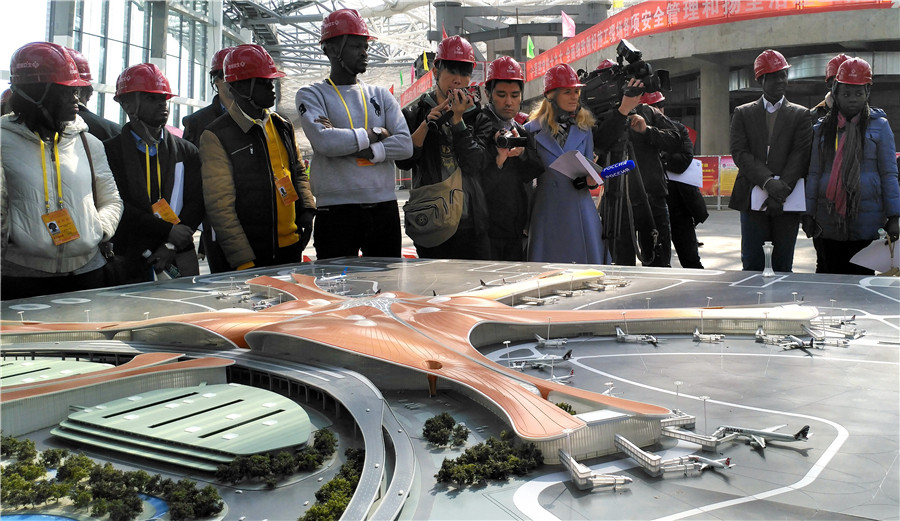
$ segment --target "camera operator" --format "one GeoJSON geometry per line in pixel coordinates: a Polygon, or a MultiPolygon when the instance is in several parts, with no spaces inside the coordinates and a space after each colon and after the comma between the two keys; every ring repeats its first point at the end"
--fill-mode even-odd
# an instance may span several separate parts
{"type": "Polygon", "coordinates": [[[671,238],[667,202],[667,180],[660,154],[682,152],[683,142],[674,124],[659,111],[645,104],[639,104],[629,111],[625,121],[625,128],[614,126],[622,122],[622,114],[635,100],[634,94],[638,94],[637,101],[643,88],[636,85],[635,78],[629,78],[623,85],[623,102],[610,116],[605,118],[597,129],[595,140],[599,146],[598,154],[605,165],[632,158],[637,165],[637,172],[607,180],[601,207],[605,236],[610,247],[613,263],[621,265],[635,265],[636,254],[640,256],[643,266],[671,267],[671,238]],[[619,134],[624,138],[616,143],[613,139],[619,134]]]}
{"type": "Polygon", "coordinates": [[[524,77],[520,64],[508,56],[502,56],[489,64],[485,85],[489,103],[478,115],[476,121],[477,141],[487,152],[487,160],[482,179],[482,185],[487,203],[489,217],[488,232],[490,239],[490,258],[494,260],[525,261],[525,244],[532,191],[532,181],[543,172],[543,165],[537,151],[533,137],[515,120],[521,106],[524,77]]]}
{"type": "MultiPolygon", "coordinates": [[[[406,208],[406,232],[412,238],[420,258],[452,258],[485,259],[489,258],[489,242],[485,224],[488,220],[488,212],[479,179],[486,163],[486,153],[475,141],[473,129],[479,108],[472,94],[467,89],[475,62],[474,50],[469,42],[456,34],[441,41],[437,50],[433,69],[435,88],[403,110],[413,141],[413,155],[408,159],[395,161],[399,168],[412,171],[412,190],[406,208]],[[454,215],[442,229],[421,235],[414,233],[409,210],[410,206],[417,198],[416,190],[448,181],[454,181],[461,176],[462,208],[459,218],[454,215]]],[[[425,220],[426,216],[420,214],[417,218],[425,220]]],[[[455,194],[456,187],[449,194],[455,194]]],[[[450,195],[448,200],[458,196],[450,195]]]]}

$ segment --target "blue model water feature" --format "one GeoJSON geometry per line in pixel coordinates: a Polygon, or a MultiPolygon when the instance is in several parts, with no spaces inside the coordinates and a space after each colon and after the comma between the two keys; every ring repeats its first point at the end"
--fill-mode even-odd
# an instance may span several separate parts
{"type": "Polygon", "coordinates": [[[147,519],[150,521],[159,519],[166,515],[169,509],[167,502],[157,497],[143,494],[139,494],[139,497],[144,501],[148,503],[154,508],[154,512],[147,519]]]}

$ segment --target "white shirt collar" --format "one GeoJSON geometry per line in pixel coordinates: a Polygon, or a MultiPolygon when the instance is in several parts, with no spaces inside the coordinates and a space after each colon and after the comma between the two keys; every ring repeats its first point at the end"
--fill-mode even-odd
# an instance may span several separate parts
{"type": "Polygon", "coordinates": [[[777,111],[782,105],[785,100],[785,95],[779,101],[774,104],[770,103],[763,95],[764,108],[765,107],[768,113],[773,113],[777,111]]]}

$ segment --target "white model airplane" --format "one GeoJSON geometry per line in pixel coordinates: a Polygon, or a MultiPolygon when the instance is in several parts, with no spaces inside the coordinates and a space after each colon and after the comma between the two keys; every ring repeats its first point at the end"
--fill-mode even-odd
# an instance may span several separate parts
{"type": "Polygon", "coordinates": [[[618,342],[635,343],[649,343],[656,347],[658,347],[659,340],[653,335],[639,334],[626,334],[620,327],[616,326],[616,339],[618,342]]]}
{"type": "Polygon", "coordinates": [[[696,342],[717,343],[725,340],[725,335],[719,334],[706,334],[700,333],[699,328],[695,328],[693,335],[693,340],[696,342]]]}
{"type": "Polygon", "coordinates": [[[552,368],[558,362],[566,361],[570,359],[573,351],[571,349],[563,355],[546,354],[527,357],[521,357],[509,359],[507,360],[512,368],[521,370],[528,366],[535,369],[542,369],[546,367],[552,368]]]}
{"type": "Polygon", "coordinates": [[[748,439],[751,445],[755,445],[764,449],[766,446],[767,441],[779,441],[784,442],[807,441],[809,436],[809,425],[805,426],[794,435],[774,432],[786,426],[786,424],[783,425],[775,426],[760,430],[729,426],[720,426],[713,435],[715,437],[721,437],[725,435],[732,434],[748,439]]]}
{"type": "Polygon", "coordinates": [[[341,273],[336,275],[330,276],[321,276],[316,279],[317,282],[331,282],[340,281],[345,279],[349,269],[349,267],[345,267],[341,273]]]}
{"type": "Polygon", "coordinates": [[[813,337],[807,342],[793,335],[787,335],[778,345],[784,350],[791,350],[798,349],[810,356],[812,356],[808,349],[823,349],[822,343],[816,344],[816,339],[813,337]]]}
{"type": "Polygon", "coordinates": [[[574,377],[574,369],[572,369],[569,374],[558,376],[553,376],[551,373],[551,377],[546,380],[556,383],[564,384],[568,384],[574,377]]]}
{"type": "Polygon", "coordinates": [[[534,336],[537,341],[537,348],[550,347],[561,347],[567,343],[568,339],[566,338],[557,338],[555,339],[551,338],[545,339],[536,333],[534,336]]]}
{"type": "Polygon", "coordinates": [[[700,464],[699,470],[702,471],[707,469],[711,469],[715,470],[720,469],[730,469],[735,465],[730,462],[730,458],[712,459],[697,455],[688,455],[689,460],[700,464]]]}
{"type": "Polygon", "coordinates": [[[508,284],[506,283],[505,278],[501,278],[501,282],[486,282],[482,279],[479,280],[480,283],[482,287],[486,287],[501,286],[508,284]]]}

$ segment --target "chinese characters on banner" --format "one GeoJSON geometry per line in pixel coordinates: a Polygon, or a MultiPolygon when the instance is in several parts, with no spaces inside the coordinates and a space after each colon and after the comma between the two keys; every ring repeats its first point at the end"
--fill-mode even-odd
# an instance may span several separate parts
{"type": "Polygon", "coordinates": [[[526,65],[526,81],[541,77],[551,67],[560,63],[570,63],[610,47],[612,52],[619,41],[669,31],[770,17],[848,10],[884,8],[892,8],[892,0],[678,0],[674,1],[647,1],[633,6],[614,15],[600,23],[529,60],[526,65]]]}

